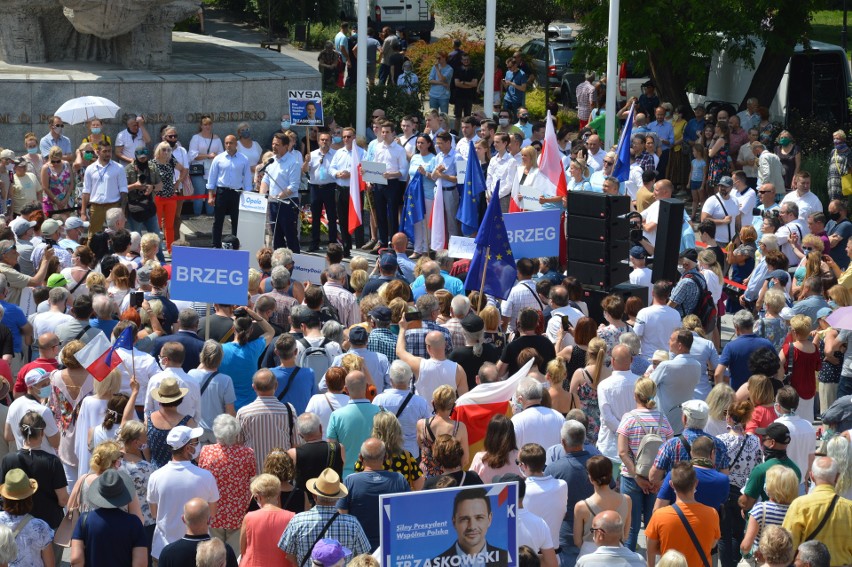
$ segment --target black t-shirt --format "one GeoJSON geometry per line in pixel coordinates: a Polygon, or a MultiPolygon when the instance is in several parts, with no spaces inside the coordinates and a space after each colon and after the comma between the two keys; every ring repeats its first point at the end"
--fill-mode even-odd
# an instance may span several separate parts
{"type": "Polygon", "coordinates": [[[0,356],[8,354],[13,355],[14,354],[13,347],[13,337],[10,330],[7,326],[0,324],[0,356]]]}
{"type": "Polygon", "coordinates": [[[518,371],[520,367],[517,361],[519,353],[526,348],[534,348],[542,358],[542,362],[539,366],[539,370],[542,374],[546,372],[546,367],[547,363],[556,357],[555,349],[553,344],[547,337],[539,335],[522,335],[506,345],[502,354],[500,361],[508,364],[508,371],[509,377],[518,371]]]}
{"type": "Polygon", "coordinates": [[[473,347],[467,346],[453,349],[448,359],[460,365],[465,372],[467,377],[468,389],[471,390],[476,386],[476,376],[481,365],[486,362],[495,363],[500,359],[501,350],[492,344],[484,344],[481,355],[478,357],[473,354],[473,347]]]}
{"type": "MultiPolygon", "coordinates": [[[[159,567],[184,567],[191,566],[196,564],[196,550],[198,543],[209,540],[209,535],[198,536],[184,535],[184,537],[167,545],[162,550],[158,562],[159,567]]],[[[230,545],[226,544],[226,552],[227,558],[226,567],[238,567],[236,556],[230,545]]]]}
{"type": "MultiPolygon", "coordinates": [[[[458,80],[462,82],[469,82],[479,77],[477,73],[473,68],[470,67],[466,68],[460,68],[454,72],[453,83],[455,86],[455,80],[458,80]]],[[[454,86],[457,99],[462,98],[466,100],[475,98],[476,94],[476,87],[462,87],[454,86]]]]}
{"type": "MultiPolygon", "coordinates": [[[[198,334],[203,340],[212,339],[222,343],[222,339],[233,328],[234,320],[230,318],[213,313],[210,317],[210,332],[208,337],[206,333],[206,317],[202,317],[199,322],[198,334]]],[[[233,338],[233,333],[230,333],[230,337],[226,342],[230,342],[233,338]]]]}
{"type": "Polygon", "coordinates": [[[33,496],[33,507],[31,513],[33,517],[43,520],[54,530],[58,527],[64,515],[62,507],[59,505],[56,490],[66,488],[67,484],[66,476],[60,458],[41,450],[23,450],[5,455],[0,463],[0,478],[4,478],[8,471],[15,468],[19,468],[25,472],[30,479],[35,479],[38,483],[39,488],[33,496]]]}

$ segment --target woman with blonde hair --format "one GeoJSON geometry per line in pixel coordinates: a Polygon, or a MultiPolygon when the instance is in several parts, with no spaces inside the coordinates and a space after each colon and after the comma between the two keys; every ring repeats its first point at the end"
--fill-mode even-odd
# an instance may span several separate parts
{"type": "Polygon", "coordinates": [[[140,243],[141,263],[144,266],[148,262],[159,262],[157,255],[159,251],[161,239],[157,233],[147,232],[142,235],[140,243]]]}
{"type": "Polygon", "coordinates": [[[363,270],[353,270],[350,277],[350,285],[355,295],[356,299],[360,301],[364,287],[366,284],[368,279],[367,272],[363,270]]]}
{"type": "MultiPolygon", "coordinates": [[[[119,469],[123,458],[122,448],[117,441],[105,441],[94,448],[91,454],[87,473],[81,474],[70,494],[68,508],[73,508],[79,502],[81,513],[92,509],[92,505],[88,498],[88,489],[98,476],[111,469],[119,469]]],[[[128,506],[128,512],[137,516],[144,523],[143,517],[133,480],[124,472],[119,470],[120,475],[125,485],[132,496],[132,500],[128,506]]]]}
{"type": "Polygon", "coordinates": [[[427,477],[440,476],[444,472],[433,456],[433,445],[438,437],[445,434],[451,436],[459,441],[463,449],[462,466],[467,467],[469,462],[468,436],[467,429],[464,423],[451,419],[450,415],[455,405],[456,399],[455,389],[448,385],[442,385],[435,389],[432,398],[432,404],[435,415],[427,419],[420,419],[417,423],[417,438],[421,451],[421,469],[427,477]]]}
{"type": "Polygon", "coordinates": [[[745,534],[740,547],[740,552],[743,556],[750,557],[758,548],[758,542],[767,527],[781,525],[791,502],[798,496],[799,480],[797,474],[791,468],[781,465],[775,465],[766,470],[764,489],[769,500],[755,503],[748,513],[748,522],[745,534]]]}
{"type": "Polygon", "coordinates": [[[800,400],[796,414],[809,422],[814,420],[814,399],[816,395],[816,374],[821,366],[821,355],[811,339],[812,319],[806,315],[796,314],[789,322],[794,340],[788,344],[779,352],[780,364],[777,380],[784,381],[788,366],[792,368],[791,376],[789,382],[799,396],[800,400]]]}
{"type": "Polygon", "coordinates": [[[589,418],[589,427],[587,431],[587,439],[589,443],[596,443],[600,426],[600,408],[599,410],[597,388],[600,382],[610,374],[610,370],[605,367],[604,362],[607,347],[605,341],[599,338],[594,338],[589,342],[585,367],[577,369],[572,376],[569,392],[573,397],[574,407],[582,408],[589,418]]]}
{"type": "Polygon", "coordinates": [[[156,519],[151,513],[150,506],[147,500],[147,490],[148,482],[152,473],[157,470],[155,466],[149,462],[149,454],[147,446],[147,435],[145,425],[137,420],[129,420],[122,425],[118,433],[118,442],[122,449],[124,454],[119,470],[127,474],[132,480],[140,506],[149,549],[150,550],[152,540],[156,524],[156,519]]]}
{"type": "MultiPolygon", "coordinates": [[[[573,158],[567,172],[567,189],[569,192],[574,191],[587,191],[591,190],[591,186],[588,180],[590,176],[590,170],[585,160],[579,157],[573,158]]],[[[562,202],[562,197],[558,199],[562,202]]]]}
{"type": "Polygon", "coordinates": [[[242,521],[239,537],[239,547],[242,567],[268,567],[287,563],[286,554],[278,548],[277,541],[295,514],[280,507],[281,482],[274,474],[264,473],[257,476],[251,481],[250,488],[251,497],[257,502],[259,510],[247,512],[242,521]]]}
{"type": "Polygon", "coordinates": [[[640,527],[644,521],[646,525],[650,519],[656,499],[656,492],[645,475],[638,475],[636,468],[636,460],[641,442],[647,431],[656,431],[665,441],[673,437],[673,431],[664,412],[657,409],[655,399],[657,391],[656,384],[649,378],[643,377],[638,379],[634,387],[634,397],[637,407],[623,416],[617,431],[618,439],[618,453],[622,462],[621,471],[621,493],[631,498],[630,527],[626,545],[631,551],[635,551],[640,527]]]}
{"type": "Polygon", "coordinates": [[[675,549],[670,549],[659,558],[656,562],[656,567],[690,567],[684,555],[675,549]]]}
{"type": "Polygon", "coordinates": [[[838,308],[852,305],[852,291],[842,285],[837,284],[831,287],[828,291],[829,303],[834,302],[838,308]]]}
{"type": "Polygon", "coordinates": [[[745,432],[754,434],[758,428],[765,428],[777,418],[774,408],[775,396],[771,378],[761,374],[757,374],[750,377],[746,384],[749,399],[754,406],[754,410],[750,419],[745,428],[745,432]]]}
{"type": "MultiPolygon", "coordinates": [[[[524,198],[521,194],[521,187],[534,187],[539,184],[538,174],[539,174],[536,151],[532,146],[526,146],[520,150],[521,158],[521,162],[517,167],[514,177],[514,181],[511,190],[511,198],[519,209],[524,210],[524,198]]],[[[542,196],[539,200],[541,204],[549,202],[547,197],[542,196]]],[[[561,201],[561,197],[557,198],[561,201]]]]}
{"type": "Polygon", "coordinates": [[[484,325],[484,342],[492,344],[502,351],[503,347],[505,346],[506,340],[505,332],[501,328],[501,321],[499,309],[492,305],[487,305],[479,312],[479,316],[483,319],[484,325]]]}
{"type": "MultiPolygon", "coordinates": [[[[415,457],[403,447],[403,430],[395,414],[388,411],[382,411],[374,417],[371,436],[384,442],[386,450],[384,465],[384,470],[399,472],[409,484],[412,490],[422,490],[425,479],[415,457]]],[[[360,472],[364,470],[360,454],[355,465],[355,472],[360,472]]]]}
{"type": "Polygon", "coordinates": [[[714,386],[705,400],[709,407],[709,416],[707,424],[704,429],[707,433],[713,436],[721,435],[728,430],[728,426],[726,422],[726,417],[730,404],[734,401],[735,393],[729,384],[723,383],[719,383],[714,386]]]}
{"type": "Polygon", "coordinates": [[[113,371],[102,381],[94,380],[93,385],[93,391],[94,395],[88,396],[82,401],[77,418],[76,428],[79,434],[75,436],[75,451],[79,460],[78,475],[82,476],[88,472],[89,468],[88,464],[91,449],[89,445],[88,431],[103,422],[106,415],[109,403],[113,396],[118,393],[121,387],[121,376],[117,369],[113,371]]]}
{"type": "Polygon", "coordinates": [[[559,412],[565,416],[571,408],[572,404],[572,396],[564,389],[563,384],[567,376],[567,368],[565,359],[558,356],[555,359],[550,361],[547,365],[545,377],[549,385],[548,390],[551,402],[551,408],[559,412]]]}
{"type": "MultiPolygon", "coordinates": [[[[73,195],[74,177],[71,164],[63,159],[63,153],[61,148],[54,146],[50,149],[47,162],[43,164],[40,170],[41,185],[44,189],[42,203],[42,209],[46,217],[50,217],[54,211],[68,209],[70,200],[73,195]]],[[[60,215],[63,219],[69,216],[67,212],[60,215]]]]}
{"type": "Polygon", "coordinates": [[[164,233],[167,251],[171,252],[172,244],[175,238],[179,220],[177,209],[179,201],[175,199],[179,193],[178,187],[182,185],[189,172],[172,154],[172,149],[167,142],[161,142],[156,147],[151,165],[155,167],[160,175],[162,182],[161,188],[155,193],[155,200],[158,219],[164,233]],[[179,173],[176,181],[175,174],[176,169],[179,173]]]}
{"type": "Polygon", "coordinates": [[[780,317],[780,313],[786,306],[786,297],[784,293],[777,289],[773,288],[767,290],[764,296],[764,308],[765,314],[756,321],[754,327],[754,333],[760,337],[766,338],[772,343],[776,351],[780,351],[785,341],[788,332],[787,323],[780,317]]]}

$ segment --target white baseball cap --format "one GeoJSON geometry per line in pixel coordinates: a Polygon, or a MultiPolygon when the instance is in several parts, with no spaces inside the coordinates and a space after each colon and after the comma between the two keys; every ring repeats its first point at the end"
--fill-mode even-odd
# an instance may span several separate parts
{"type": "Polygon", "coordinates": [[[173,450],[176,450],[182,448],[193,439],[200,438],[204,432],[203,428],[198,427],[192,428],[185,426],[177,426],[172,428],[168,434],[166,442],[173,450]]]}

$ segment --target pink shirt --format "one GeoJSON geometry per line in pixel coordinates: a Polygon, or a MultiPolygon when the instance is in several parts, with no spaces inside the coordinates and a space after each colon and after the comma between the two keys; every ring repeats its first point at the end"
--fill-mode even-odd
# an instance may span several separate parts
{"type": "Polygon", "coordinates": [[[523,476],[519,468],[515,463],[518,456],[518,450],[510,452],[508,462],[503,466],[495,469],[485,464],[482,460],[486,454],[484,450],[475,454],[471,462],[470,470],[476,472],[482,479],[486,483],[492,483],[494,477],[508,473],[513,473],[523,476]]]}
{"type": "Polygon", "coordinates": [[[276,508],[268,508],[247,513],[245,517],[246,549],[240,561],[240,567],[269,567],[273,565],[281,565],[285,567],[292,567],[292,563],[288,561],[285,552],[278,548],[277,544],[289,522],[295,516],[293,512],[276,508]]]}

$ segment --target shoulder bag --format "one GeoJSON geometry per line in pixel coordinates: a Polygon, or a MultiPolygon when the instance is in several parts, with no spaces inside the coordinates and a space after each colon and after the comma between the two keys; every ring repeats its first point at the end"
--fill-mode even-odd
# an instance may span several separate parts
{"type": "Polygon", "coordinates": [[[58,527],[56,528],[53,541],[58,546],[67,548],[70,547],[74,528],[80,516],[80,510],[82,498],[82,488],[86,479],[89,475],[80,478],[70,494],[68,503],[66,507],[66,513],[58,527]]]}
{"type": "Polygon", "coordinates": [[[823,528],[829,519],[840,497],[836,493],[831,502],[829,507],[818,526],[806,537],[804,541],[810,541],[814,539],[820,532],[823,528]]]}
{"type": "Polygon", "coordinates": [[[323,537],[333,523],[340,514],[339,512],[335,512],[331,517],[326,523],[323,528],[309,548],[308,552],[302,559],[299,564],[300,567],[308,560],[314,547],[323,537]]]}
{"type": "Polygon", "coordinates": [[[671,507],[675,510],[681,521],[700,557],[704,567],[710,567],[710,563],[694,531],[677,503],[673,503],[671,507]]]}
{"type": "Polygon", "coordinates": [[[834,161],[835,167],[841,180],[842,193],[844,196],[848,196],[852,195],[852,172],[843,173],[840,167],[839,156],[835,150],[834,161]]]}
{"type": "MultiPolygon", "coordinates": [[[[190,165],[189,172],[190,176],[203,176],[205,173],[205,162],[209,160],[205,160],[200,163],[191,163],[190,165]]],[[[212,147],[213,138],[211,138],[208,148],[206,153],[209,154],[212,147]]]]}

